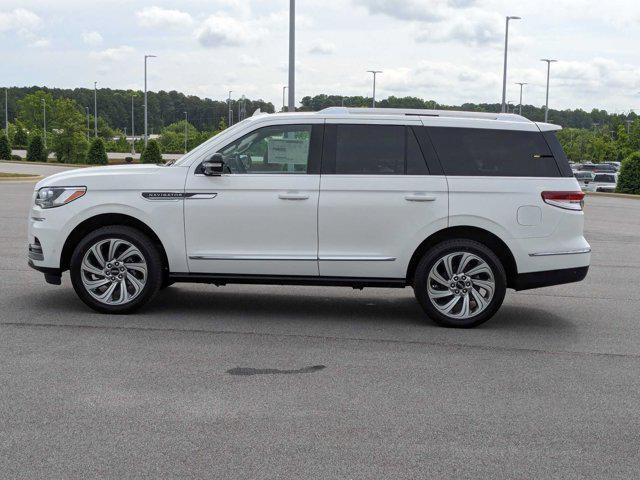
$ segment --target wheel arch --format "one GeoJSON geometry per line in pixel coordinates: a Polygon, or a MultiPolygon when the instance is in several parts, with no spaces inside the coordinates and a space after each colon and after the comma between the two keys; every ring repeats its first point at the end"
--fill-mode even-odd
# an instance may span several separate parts
{"type": "Polygon", "coordinates": [[[162,268],[165,275],[168,275],[168,259],[166,251],[159,237],[154,230],[145,223],[138,219],[129,215],[118,213],[105,213],[96,215],[84,220],[75,227],[68,236],[62,249],[60,261],[60,267],[62,271],[68,270],[73,252],[80,241],[90,232],[101,227],[113,225],[119,225],[128,226],[136,229],[147,235],[158,249],[163,263],[162,268]]]}
{"type": "Polygon", "coordinates": [[[495,234],[487,230],[478,227],[468,226],[453,226],[437,231],[423,241],[414,252],[410,260],[407,271],[407,283],[412,285],[415,271],[420,260],[428,250],[443,241],[459,238],[477,241],[492,250],[500,260],[505,270],[507,277],[507,286],[511,287],[514,283],[518,273],[515,258],[509,247],[495,234]]]}

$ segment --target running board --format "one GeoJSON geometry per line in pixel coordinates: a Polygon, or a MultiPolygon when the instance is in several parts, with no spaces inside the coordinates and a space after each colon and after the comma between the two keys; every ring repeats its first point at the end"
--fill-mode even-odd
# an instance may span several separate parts
{"type": "Polygon", "coordinates": [[[286,285],[329,286],[336,286],[351,287],[360,289],[366,287],[389,288],[403,288],[408,286],[406,279],[386,278],[331,277],[313,276],[258,275],[230,274],[184,273],[169,273],[169,279],[174,282],[208,283],[220,286],[228,284],[253,284],[286,285]]]}

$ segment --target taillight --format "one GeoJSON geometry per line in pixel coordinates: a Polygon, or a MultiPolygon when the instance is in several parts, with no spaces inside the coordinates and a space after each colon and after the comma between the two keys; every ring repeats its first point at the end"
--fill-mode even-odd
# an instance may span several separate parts
{"type": "Polygon", "coordinates": [[[550,205],[565,209],[579,211],[583,209],[585,193],[578,191],[544,191],[541,195],[544,202],[550,205]]]}

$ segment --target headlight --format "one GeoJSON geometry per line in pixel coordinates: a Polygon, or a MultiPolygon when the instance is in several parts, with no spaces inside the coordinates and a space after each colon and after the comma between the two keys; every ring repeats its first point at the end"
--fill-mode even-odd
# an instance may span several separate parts
{"type": "Polygon", "coordinates": [[[34,203],[42,208],[51,208],[61,206],[71,202],[83,196],[86,192],[86,187],[44,187],[39,189],[34,203]]]}

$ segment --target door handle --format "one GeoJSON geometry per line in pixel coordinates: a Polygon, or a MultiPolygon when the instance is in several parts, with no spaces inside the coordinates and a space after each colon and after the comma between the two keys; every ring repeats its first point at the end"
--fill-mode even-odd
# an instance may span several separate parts
{"type": "Polygon", "coordinates": [[[289,192],[287,193],[280,193],[278,196],[279,199],[286,200],[304,200],[309,199],[309,194],[299,193],[289,192]]]}
{"type": "Polygon", "coordinates": [[[404,196],[405,200],[412,202],[426,202],[435,201],[437,197],[428,195],[420,194],[409,194],[404,196]]]}

